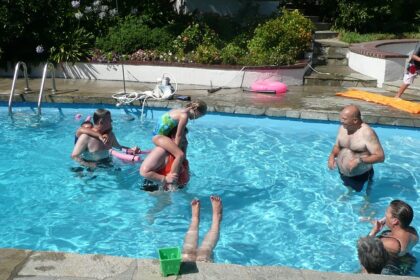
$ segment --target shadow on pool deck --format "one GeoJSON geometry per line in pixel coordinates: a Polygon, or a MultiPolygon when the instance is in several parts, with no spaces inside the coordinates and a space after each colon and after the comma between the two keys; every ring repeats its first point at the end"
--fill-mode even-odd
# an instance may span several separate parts
{"type": "MultiPolygon", "coordinates": [[[[339,112],[346,104],[355,104],[360,107],[365,121],[371,123],[420,127],[420,116],[407,113],[388,107],[362,101],[342,98],[334,96],[336,92],[346,90],[342,88],[315,86],[291,86],[286,96],[276,97],[271,95],[257,94],[244,92],[240,89],[223,89],[214,93],[208,93],[206,87],[184,85],[180,85],[178,94],[202,99],[208,103],[210,111],[244,114],[273,116],[308,119],[337,121],[339,112]]],[[[161,279],[158,260],[137,259],[98,255],[83,255],[66,253],[8,249],[0,249],[0,280],[7,279],[27,279],[44,280],[69,279],[73,280],[92,279],[161,279]]],[[[329,280],[342,279],[396,279],[391,276],[383,276],[310,271],[277,266],[247,266],[205,263],[198,263],[192,268],[184,265],[181,269],[181,276],[169,276],[167,279],[236,279],[246,280],[257,279],[291,279],[312,280],[325,279],[329,280]]],[[[52,96],[48,90],[45,95],[48,102],[67,103],[95,103],[116,104],[111,95],[122,89],[122,82],[106,81],[67,80],[57,79],[57,86],[58,92],[52,96]]],[[[25,101],[37,102],[40,80],[30,80],[30,86],[35,92],[21,95],[24,84],[24,79],[18,79],[14,102],[25,101]]],[[[0,101],[8,101],[11,87],[11,79],[0,79],[0,101]]],[[[178,101],[149,101],[146,105],[156,107],[172,107],[181,106],[186,102],[178,101]]],[[[153,88],[154,84],[127,83],[127,90],[143,91],[153,88]]],[[[378,89],[367,88],[368,91],[378,91],[390,97],[394,94],[378,89]]],[[[405,99],[412,99],[419,98],[406,94],[405,99]]],[[[397,279],[415,279],[410,277],[401,277],[397,279]]],[[[46,87],[52,87],[49,80],[46,87]]],[[[137,100],[134,105],[140,105],[137,100]]]]}
{"type": "MultiPolygon", "coordinates": [[[[247,92],[239,88],[231,89],[222,89],[213,93],[207,91],[208,87],[187,85],[179,85],[177,94],[186,95],[204,100],[209,106],[209,111],[242,114],[261,115],[318,120],[338,121],[338,115],[343,106],[354,103],[360,107],[364,120],[369,123],[378,124],[420,127],[420,114],[412,114],[389,107],[359,100],[334,96],[336,92],[347,90],[345,88],[318,86],[290,86],[288,91],[285,95],[279,96],[268,94],[259,94],[247,92]]],[[[112,95],[122,90],[123,86],[122,81],[74,80],[56,79],[58,92],[53,96],[49,90],[44,93],[46,102],[67,103],[94,103],[117,104],[112,95]]],[[[30,80],[31,93],[22,94],[24,86],[24,79],[19,79],[16,88],[14,102],[25,101],[37,102],[41,79],[30,80]]],[[[10,94],[12,80],[2,78],[0,82],[0,101],[8,101],[10,94]]],[[[166,107],[170,108],[184,105],[186,101],[157,101],[149,100],[146,105],[152,107],[166,107]]],[[[127,82],[126,87],[127,91],[141,91],[153,89],[154,84],[127,82]]],[[[375,88],[358,88],[373,92],[378,92],[387,96],[393,96],[394,93],[375,88]]],[[[407,94],[404,99],[420,102],[420,97],[407,94]]],[[[51,81],[47,80],[46,87],[51,87],[51,81]]],[[[141,105],[140,101],[135,101],[134,105],[141,105]]]]}

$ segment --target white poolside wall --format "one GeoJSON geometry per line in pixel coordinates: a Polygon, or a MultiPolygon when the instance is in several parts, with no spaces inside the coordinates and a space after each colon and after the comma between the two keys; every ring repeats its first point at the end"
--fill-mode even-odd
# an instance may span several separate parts
{"type": "MultiPolygon", "coordinates": [[[[154,82],[165,73],[169,74],[178,84],[187,84],[220,87],[220,86],[233,87],[248,87],[255,81],[259,79],[265,79],[281,81],[288,85],[302,85],[304,74],[308,66],[302,66],[301,68],[273,69],[250,70],[230,69],[214,69],[165,66],[139,65],[124,65],[125,81],[154,82]]],[[[100,80],[123,80],[122,64],[82,63],[73,64],[64,64],[64,72],[60,65],[55,72],[57,78],[100,80]]],[[[43,64],[31,68],[29,78],[38,78],[42,77],[43,64]]],[[[14,66],[5,71],[0,68],[0,76],[13,77],[14,66]]]]}
{"type": "MultiPolygon", "coordinates": [[[[377,86],[382,87],[383,83],[402,79],[407,61],[407,58],[389,58],[385,59],[372,57],[359,54],[349,51],[347,55],[348,61],[348,66],[352,69],[360,73],[371,77],[377,79],[377,86]]],[[[380,50],[407,55],[411,55],[417,43],[393,43],[377,47],[380,50]]]]}

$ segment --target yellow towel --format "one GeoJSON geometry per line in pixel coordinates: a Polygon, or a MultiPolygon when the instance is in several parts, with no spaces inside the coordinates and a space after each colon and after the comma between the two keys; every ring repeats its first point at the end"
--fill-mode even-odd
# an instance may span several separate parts
{"type": "Polygon", "coordinates": [[[389,106],[411,113],[416,114],[420,114],[420,103],[417,103],[385,96],[364,91],[357,90],[353,89],[350,89],[346,92],[340,92],[335,94],[338,96],[348,97],[350,98],[361,99],[367,101],[389,106]]]}

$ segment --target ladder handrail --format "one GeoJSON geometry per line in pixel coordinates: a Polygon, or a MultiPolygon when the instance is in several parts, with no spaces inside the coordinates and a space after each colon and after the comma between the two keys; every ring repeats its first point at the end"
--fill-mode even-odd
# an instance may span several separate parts
{"type": "Polygon", "coordinates": [[[16,63],[13,79],[12,86],[9,98],[8,107],[9,114],[13,113],[12,112],[12,103],[15,89],[16,83],[17,77],[18,79],[18,73],[21,65],[23,67],[24,77],[26,82],[26,86],[24,89],[25,93],[26,92],[30,91],[29,84],[28,80],[27,67],[25,63],[21,61],[20,61],[16,63]]]}
{"type": "Polygon", "coordinates": [[[46,77],[48,73],[48,68],[50,67],[52,71],[51,70],[52,86],[52,94],[55,94],[57,90],[56,88],[55,77],[55,69],[54,65],[50,62],[47,62],[44,66],[40,90],[38,98],[38,114],[41,114],[41,105],[43,93],[46,77]]]}

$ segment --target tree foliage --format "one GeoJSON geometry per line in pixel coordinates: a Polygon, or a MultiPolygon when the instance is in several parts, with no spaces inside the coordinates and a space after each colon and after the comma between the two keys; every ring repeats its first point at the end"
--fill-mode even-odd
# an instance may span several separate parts
{"type": "Polygon", "coordinates": [[[320,10],[321,16],[333,22],[336,28],[362,33],[387,32],[391,33],[418,32],[420,27],[420,12],[420,1],[416,0],[320,0],[320,10]]]}
{"type": "MultiPolygon", "coordinates": [[[[55,62],[83,60],[90,55],[95,46],[100,49],[94,51],[99,57],[104,53],[111,53],[113,61],[122,55],[129,55],[141,50],[141,57],[153,52],[153,59],[161,57],[170,61],[195,61],[213,63],[230,63],[275,64],[290,63],[303,55],[313,27],[302,16],[287,10],[282,11],[283,16],[273,15],[267,19],[254,14],[259,3],[251,0],[240,0],[242,9],[238,15],[232,17],[209,14],[195,13],[187,15],[177,14],[173,7],[175,0],[150,0],[146,1],[128,0],[1,0],[0,5],[0,61],[15,62],[19,60],[33,62],[49,60],[55,62]]],[[[420,0],[291,0],[283,2],[300,8],[308,14],[316,12],[325,19],[329,19],[337,29],[362,33],[373,32],[386,32],[393,34],[408,32],[420,32],[420,0]]]]}

